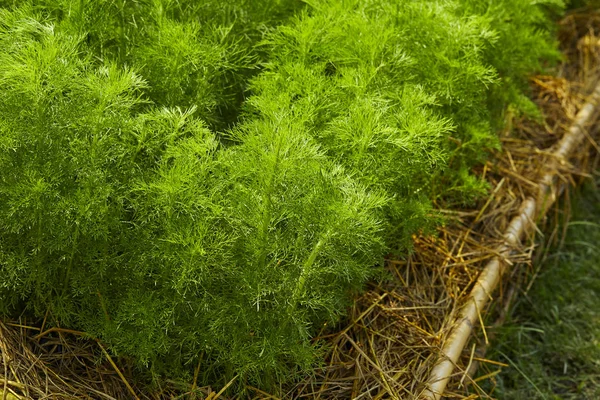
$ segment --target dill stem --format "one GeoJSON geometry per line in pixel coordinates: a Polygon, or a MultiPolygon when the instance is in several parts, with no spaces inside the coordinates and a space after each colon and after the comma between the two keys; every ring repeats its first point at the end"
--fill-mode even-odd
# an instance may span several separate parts
{"type": "Polygon", "coordinates": [[[261,225],[260,242],[262,246],[259,258],[259,266],[265,266],[268,249],[268,232],[270,224],[272,211],[272,194],[274,190],[276,173],[279,167],[282,142],[282,137],[279,135],[276,145],[275,161],[273,166],[271,175],[269,179],[269,183],[264,194],[264,205],[261,225]]]}
{"type": "Polygon", "coordinates": [[[311,252],[309,256],[305,262],[302,266],[301,272],[297,283],[293,293],[292,309],[296,308],[301,296],[304,291],[307,279],[312,271],[312,266],[313,267],[321,249],[324,244],[324,240],[322,239],[317,242],[317,243],[311,252]]]}

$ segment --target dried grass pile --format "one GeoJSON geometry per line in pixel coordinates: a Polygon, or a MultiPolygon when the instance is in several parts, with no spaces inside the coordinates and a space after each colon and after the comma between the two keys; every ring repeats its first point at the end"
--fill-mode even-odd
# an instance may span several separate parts
{"type": "MultiPolygon", "coordinates": [[[[490,197],[475,209],[445,210],[443,204],[437,205],[448,221],[436,237],[414,237],[414,251],[405,259],[388,259],[387,267],[392,279],[371,286],[368,292],[355,301],[348,325],[338,328],[323,327],[321,338],[329,343],[325,367],[306,380],[287,390],[286,398],[349,399],[419,398],[424,395],[428,379],[460,311],[486,263],[498,255],[495,249],[503,242],[504,231],[526,198],[538,195],[538,180],[552,169],[556,170],[564,187],[572,186],[598,165],[598,144],[594,139],[595,127],[584,127],[588,137],[575,159],[557,161],[553,156],[554,147],[571,125],[577,113],[588,100],[600,77],[600,12],[587,11],[568,15],[561,23],[561,40],[566,60],[555,76],[539,76],[532,79],[533,97],[544,114],[543,122],[512,117],[507,111],[507,128],[501,137],[503,148],[480,171],[492,187],[490,197]]],[[[149,393],[133,384],[127,360],[112,360],[100,342],[86,338],[84,334],[68,330],[29,326],[27,320],[0,324],[0,349],[3,353],[0,371],[0,390],[6,399],[39,398],[96,398],[103,399],[140,398],[208,398],[212,400],[223,396],[225,390],[196,387],[196,383],[164,382],[165,389],[149,393]]],[[[451,380],[445,396],[465,398],[465,386],[478,387],[471,375],[477,363],[495,363],[484,358],[485,342],[492,340],[483,329],[480,339],[467,346],[451,380]]],[[[504,283],[521,279],[523,268],[530,268],[532,255],[546,225],[551,227],[558,214],[557,210],[538,222],[538,229],[518,246],[513,248],[506,262],[519,268],[509,268],[504,283]]],[[[507,284],[502,284],[489,306],[499,308],[516,292],[507,284]]],[[[249,386],[247,391],[256,398],[275,398],[249,386]]],[[[560,232],[550,230],[545,242],[560,237],[560,232]]],[[[489,310],[483,308],[480,312],[481,323],[489,310]]],[[[486,397],[482,391],[476,396],[486,397]]]]}

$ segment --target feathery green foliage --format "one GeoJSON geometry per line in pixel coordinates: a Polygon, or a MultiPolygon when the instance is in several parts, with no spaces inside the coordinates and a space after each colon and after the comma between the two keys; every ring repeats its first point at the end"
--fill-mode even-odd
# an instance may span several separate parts
{"type": "Polygon", "coordinates": [[[240,391],[247,384],[270,389],[317,364],[321,343],[310,341],[317,328],[342,318],[352,294],[378,273],[384,253],[407,249],[412,234],[440,222],[431,211],[434,200],[470,201],[486,188],[470,171],[497,142],[491,127],[508,101],[524,106],[518,84],[545,58],[554,54],[549,34],[539,28],[545,17],[536,1],[512,10],[514,0],[485,5],[475,1],[332,0],[302,3],[290,0],[206,2],[166,0],[115,1],[35,0],[22,4],[0,0],[0,273],[0,311],[4,314],[25,312],[42,317],[48,309],[61,325],[75,327],[103,340],[116,355],[131,356],[154,377],[169,376],[185,380],[200,361],[203,365],[199,383],[221,385],[237,375],[240,391]]]}
{"type": "Polygon", "coordinates": [[[107,61],[115,63],[120,66],[135,66],[148,85],[145,90],[148,99],[155,105],[186,108],[195,107],[195,114],[218,129],[232,124],[235,120],[236,110],[243,98],[246,78],[255,72],[261,54],[253,47],[262,36],[262,32],[280,23],[302,3],[295,0],[265,0],[258,2],[247,0],[220,1],[216,0],[191,1],[187,0],[29,0],[32,9],[41,15],[50,18],[61,32],[81,37],[85,45],[80,48],[100,63],[107,61]]]}
{"type": "Polygon", "coordinates": [[[111,65],[95,68],[88,55],[79,50],[83,39],[54,31],[53,27],[30,17],[28,9],[1,13],[0,42],[3,49],[0,66],[2,141],[0,200],[2,271],[9,274],[2,284],[2,311],[9,312],[24,301],[35,314],[42,315],[47,305],[60,323],[79,327],[109,343],[116,354],[131,354],[158,373],[185,374],[184,366],[204,355],[210,366],[204,370],[209,383],[237,374],[262,387],[287,378],[290,364],[310,368],[317,349],[310,341],[310,326],[336,320],[344,311],[350,289],[358,289],[370,275],[382,252],[379,222],[372,212],[382,204],[382,197],[365,191],[325,156],[300,126],[286,123],[286,115],[274,113],[271,120],[237,129],[231,135],[242,144],[218,151],[218,140],[194,115],[194,110],[152,109],[135,113],[144,103],[139,94],[147,87],[137,74],[111,65]]]}
{"type": "Polygon", "coordinates": [[[516,5],[509,1],[495,5],[474,1],[450,1],[330,0],[312,3],[294,21],[279,28],[265,40],[271,57],[265,71],[251,82],[254,96],[246,103],[250,120],[263,113],[264,103],[276,100],[282,109],[292,109],[292,117],[302,123],[331,156],[367,187],[388,194],[389,201],[384,209],[388,242],[392,248],[405,248],[411,233],[427,227],[431,221],[430,200],[443,197],[462,202],[472,200],[485,191],[486,185],[470,174],[470,169],[484,158],[486,149],[497,147],[498,143],[492,128],[494,106],[502,108],[507,104],[496,99],[488,108],[488,99],[495,91],[506,93],[505,99],[513,102],[524,97],[515,88],[524,78],[525,72],[539,68],[539,58],[557,54],[547,32],[538,29],[544,14],[536,3],[516,5]],[[524,42],[514,41],[514,37],[523,38],[524,42]]]}

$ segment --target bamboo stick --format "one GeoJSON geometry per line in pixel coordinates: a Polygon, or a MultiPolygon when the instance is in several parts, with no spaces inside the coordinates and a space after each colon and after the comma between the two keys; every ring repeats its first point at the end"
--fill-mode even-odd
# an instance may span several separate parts
{"type": "MultiPolygon", "coordinates": [[[[473,288],[466,303],[461,310],[435,364],[421,398],[428,400],[437,400],[441,399],[458,360],[472,332],[473,328],[479,319],[480,315],[509,265],[506,261],[513,248],[529,233],[535,228],[535,221],[544,215],[549,208],[555,201],[564,185],[558,182],[558,174],[556,168],[551,168],[538,182],[538,198],[529,197],[524,200],[519,210],[518,215],[514,217],[504,234],[504,244],[500,245],[497,250],[498,256],[492,259],[483,270],[473,288]]],[[[557,145],[553,153],[554,159],[561,163],[565,163],[580,144],[586,136],[586,127],[590,125],[598,115],[597,107],[600,102],[600,84],[599,82],[588,101],[576,115],[574,122],[557,145]]]]}

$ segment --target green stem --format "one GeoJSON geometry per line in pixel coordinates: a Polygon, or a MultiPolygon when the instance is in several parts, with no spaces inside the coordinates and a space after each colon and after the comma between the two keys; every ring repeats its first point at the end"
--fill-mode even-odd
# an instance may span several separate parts
{"type": "Polygon", "coordinates": [[[322,238],[317,243],[311,252],[309,256],[305,262],[302,267],[301,273],[293,293],[292,300],[292,306],[294,309],[297,305],[303,293],[305,288],[306,282],[312,271],[313,267],[321,249],[325,242],[322,238]]]}
{"type": "Polygon", "coordinates": [[[269,183],[264,194],[264,204],[262,216],[260,238],[259,243],[262,243],[262,247],[259,258],[259,266],[265,266],[268,249],[268,234],[272,213],[272,195],[274,190],[276,173],[279,167],[282,142],[281,134],[277,141],[275,160],[270,178],[269,183]]]}

